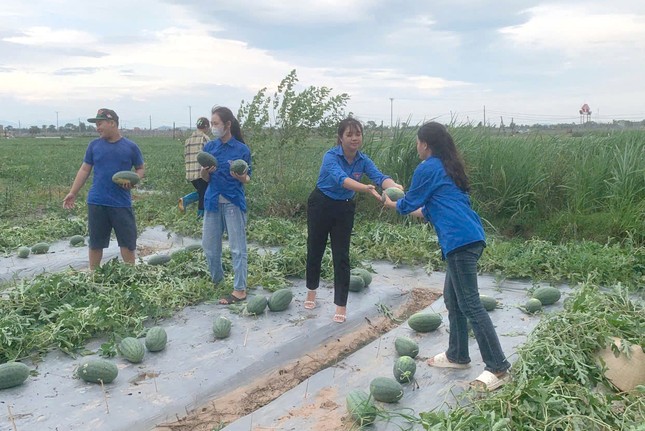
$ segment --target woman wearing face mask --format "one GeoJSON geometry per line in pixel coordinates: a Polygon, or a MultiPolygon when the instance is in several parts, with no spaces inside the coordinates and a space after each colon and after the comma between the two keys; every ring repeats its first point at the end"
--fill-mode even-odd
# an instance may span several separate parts
{"type": "Polygon", "coordinates": [[[201,168],[200,177],[208,183],[204,200],[204,214],[202,244],[213,282],[217,285],[224,277],[222,265],[222,239],[224,231],[227,232],[234,273],[234,291],[220,300],[220,304],[231,304],[246,299],[247,267],[246,218],[246,203],[244,185],[250,181],[251,169],[251,161],[250,150],[244,141],[239,122],[228,107],[217,107],[212,108],[211,129],[214,139],[205,145],[203,151],[210,153],[217,159],[217,167],[201,168]],[[241,176],[230,170],[231,161],[243,159],[248,165],[247,171],[241,176]]]}

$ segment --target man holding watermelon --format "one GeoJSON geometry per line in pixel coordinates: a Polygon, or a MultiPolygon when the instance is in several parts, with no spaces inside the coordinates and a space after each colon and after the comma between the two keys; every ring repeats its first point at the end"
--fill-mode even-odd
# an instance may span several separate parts
{"type": "Polygon", "coordinates": [[[97,115],[87,121],[95,124],[100,137],[94,140],[88,145],[82,165],[77,173],[69,193],[64,198],[63,207],[70,210],[74,207],[77,194],[94,171],[92,184],[87,197],[89,242],[88,252],[90,269],[94,270],[99,266],[103,255],[103,249],[108,247],[112,230],[114,229],[123,261],[134,265],[137,234],[136,222],[133,210],[130,191],[136,181],[123,181],[119,183],[112,180],[115,173],[123,171],[131,171],[133,167],[138,178],[142,179],[145,173],[143,156],[138,146],[130,140],[122,136],[119,130],[119,118],[114,110],[103,108],[98,110],[97,115]]]}

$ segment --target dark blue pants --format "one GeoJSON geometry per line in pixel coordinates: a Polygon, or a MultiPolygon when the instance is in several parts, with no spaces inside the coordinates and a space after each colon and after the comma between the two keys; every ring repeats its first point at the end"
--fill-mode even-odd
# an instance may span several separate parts
{"type": "Polygon", "coordinates": [[[497,374],[511,367],[503,352],[496,332],[490,317],[480,302],[477,279],[477,263],[483,251],[484,246],[481,242],[468,247],[464,247],[448,255],[446,259],[448,265],[444,288],[444,301],[448,311],[449,323],[449,346],[445,356],[453,363],[466,364],[470,362],[468,343],[468,333],[467,320],[470,321],[486,370],[497,374]]]}

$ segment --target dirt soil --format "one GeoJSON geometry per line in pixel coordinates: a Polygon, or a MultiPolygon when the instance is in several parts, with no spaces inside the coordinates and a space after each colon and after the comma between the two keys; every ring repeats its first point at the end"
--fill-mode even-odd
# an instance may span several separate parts
{"type": "MultiPolygon", "coordinates": [[[[321,370],[336,364],[347,356],[391,330],[407,319],[410,315],[425,308],[431,304],[440,296],[440,292],[423,288],[415,288],[410,291],[408,300],[388,316],[382,316],[374,321],[366,318],[364,323],[353,332],[331,340],[327,343],[309,352],[304,352],[300,358],[278,369],[271,370],[262,378],[242,387],[237,388],[223,396],[211,400],[207,405],[188,413],[186,417],[180,418],[175,422],[158,425],[153,431],[211,431],[221,429],[227,424],[249,414],[272,401],[321,370]]],[[[345,417],[345,408],[337,404],[333,388],[327,388],[303,407],[294,408],[285,419],[289,417],[317,417],[316,423],[321,424],[310,431],[322,431],[346,429],[352,424],[345,417]]],[[[267,427],[252,427],[253,431],[267,431],[267,427]]]]}

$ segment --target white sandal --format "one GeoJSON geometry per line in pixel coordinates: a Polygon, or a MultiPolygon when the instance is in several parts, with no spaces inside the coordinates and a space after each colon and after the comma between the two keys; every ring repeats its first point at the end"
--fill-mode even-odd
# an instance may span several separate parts
{"type": "Polygon", "coordinates": [[[445,352],[436,355],[432,358],[432,362],[428,361],[427,362],[429,366],[440,368],[465,369],[469,368],[471,364],[462,364],[450,362],[447,357],[445,352]]]}
{"type": "Polygon", "coordinates": [[[470,384],[472,388],[476,389],[483,390],[493,391],[499,388],[505,384],[511,381],[511,375],[508,371],[500,377],[497,376],[493,373],[488,371],[484,371],[470,384]]]}
{"type": "Polygon", "coordinates": [[[333,318],[332,320],[337,323],[344,323],[346,319],[346,315],[344,314],[335,313],[333,318]]]}

